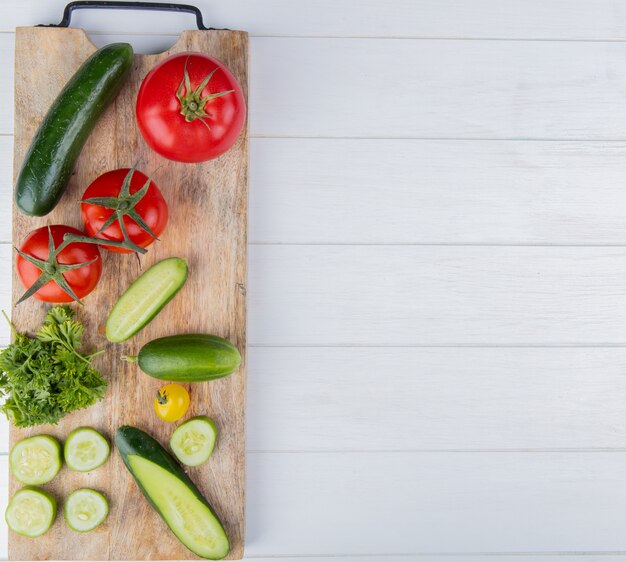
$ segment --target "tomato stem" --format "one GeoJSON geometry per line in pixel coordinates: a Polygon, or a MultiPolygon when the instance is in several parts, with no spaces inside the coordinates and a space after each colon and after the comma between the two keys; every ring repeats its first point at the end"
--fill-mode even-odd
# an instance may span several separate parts
{"type": "Polygon", "coordinates": [[[207,75],[197,88],[193,89],[187,68],[187,60],[184,68],[184,76],[175,95],[181,104],[180,114],[184,116],[186,122],[192,122],[196,119],[200,119],[210,130],[210,127],[204,118],[211,116],[205,109],[208,101],[225,95],[234,92],[234,90],[230,90],[212,93],[202,97],[202,93],[215,73],[220,68],[217,67],[207,75]]]}
{"type": "Polygon", "coordinates": [[[130,186],[137,164],[135,164],[125,177],[118,196],[89,198],[81,200],[82,203],[104,207],[114,211],[95,234],[90,243],[100,244],[105,246],[122,247],[143,254],[146,250],[132,241],[129,235],[123,218],[127,216],[155,240],[159,239],[135,208],[147,193],[151,183],[151,176],[136,193],[130,194],[130,186]],[[107,240],[103,238],[96,238],[112,225],[116,220],[119,224],[123,238],[123,242],[107,240]]]}
{"type": "Polygon", "coordinates": [[[74,236],[79,239],[84,237],[68,234],[66,234],[62,243],[56,248],[55,244],[50,226],[48,226],[49,244],[48,257],[44,260],[32,256],[16,248],[16,252],[24,259],[40,270],[41,274],[20,298],[16,304],[19,304],[34,294],[45,285],[52,280],[74,300],[82,305],[81,301],[70,286],[64,276],[64,272],[81,268],[91,264],[101,258],[99,256],[91,260],[85,262],[73,264],[63,264],[59,263],[57,258],[61,251],[63,251],[71,241],[65,239],[74,236]]]}

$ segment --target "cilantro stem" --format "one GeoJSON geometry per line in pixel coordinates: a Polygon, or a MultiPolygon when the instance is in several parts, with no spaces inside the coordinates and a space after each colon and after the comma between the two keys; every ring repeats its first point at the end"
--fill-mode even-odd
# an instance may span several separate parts
{"type": "Polygon", "coordinates": [[[76,350],[72,345],[62,339],[56,340],[63,345],[67,350],[71,352],[77,357],[89,365],[91,364],[91,362],[89,358],[90,356],[86,357],[82,355],[78,352],[76,350]]]}
{"type": "Polygon", "coordinates": [[[11,321],[8,316],[4,310],[1,311],[9,326],[14,336],[16,336],[19,334],[18,333],[14,325],[11,321]]]}

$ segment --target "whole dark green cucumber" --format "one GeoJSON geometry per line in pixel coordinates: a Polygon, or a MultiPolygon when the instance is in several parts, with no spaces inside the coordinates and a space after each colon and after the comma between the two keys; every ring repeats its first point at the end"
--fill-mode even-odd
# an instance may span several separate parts
{"type": "Polygon", "coordinates": [[[66,85],[52,105],[36,133],[22,164],[15,188],[15,200],[18,207],[23,213],[33,216],[45,216],[55,207],[66,188],[78,157],[95,123],[119,91],[132,66],[133,52],[131,45],[124,43],[114,43],[101,48],[87,59],[66,85]]]}
{"type": "Polygon", "coordinates": [[[163,380],[185,382],[197,382],[208,381],[226,376],[237,370],[241,362],[241,356],[236,347],[229,341],[218,336],[203,334],[184,334],[156,339],[144,345],[137,356],[125,357],[131,361],[137,361],[141,370],[153,377],[163,380]]]}

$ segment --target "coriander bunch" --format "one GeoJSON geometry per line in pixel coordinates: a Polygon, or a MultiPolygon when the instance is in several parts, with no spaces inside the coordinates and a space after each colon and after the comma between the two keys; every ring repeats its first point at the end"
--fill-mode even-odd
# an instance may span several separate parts
{"type": "Polygon", "coordinates": [[[43,326],[33,337],[16,331],[13,325],[14,342],[0,352],[0,397],[5,399],[0,409],[16,427],[26,427],[48,423],[55,424],[67,413],[92,405],[104,397],[108,383],[92,365],[92,358],[100,352],[84,356],[79,351],[85,326],[73,319],[74,311],[66,306],[54,306],[46,315],[43,326]]]}

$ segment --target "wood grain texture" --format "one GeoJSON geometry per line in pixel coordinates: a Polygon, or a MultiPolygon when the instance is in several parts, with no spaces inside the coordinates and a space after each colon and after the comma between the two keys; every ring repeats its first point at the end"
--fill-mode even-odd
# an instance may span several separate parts
{"type": "MultiPolygon", "coordinates": [[[[194,4],[203,10],[206,24],[219,28],[245,28],[253,35],[295,36],[410,37],[501,38],[512,39],[623,40],[626,36],[626,6],[619,0],[474,0],[393,0],[386,2],[375,0],[270,0],[232,0],[218,4],[208,0],[197,0],[194,4]]],[[[177,33],[193,24],[192,16],[187,15],[129,12],[122,18],[114,11],[77,11],[72,21],[75,26],[89,30],[131,32],[140,27],[153,33],[177,33]]],[[[0,30],[11,31],[17,26],[60,21],[64,0],[20,0],[20,10],[7,10],[0,19],[0,30]]]]}
{"type": "MultiPolygon", "coordinates": [[[[103,254],[104,274],[98,289],[85,300],[85,307],[77,313],[86,326],[86,346],[105,347],[108,352],[98,360],[98,366],[108,376],[110,388],[105,401],[91,408],[67,417],[58,426],[27,431],[11,430],[11,441],[46,430],[61,438],[78,425],[92,425],[113,440],[116,428],[124,424],[137,425],[166,443],[173,428],[155,418],[151,404],[159,382],[142,374],[135,366],[123,363],[118,357],[136,352],[142,344],[158,336],[189,332],[215,333],[233,341],[245,356],[246,217],[247,199],[247,137],[245,132],[227,155],[215,161],[194,166],[165,161],[148,149],[136,129],[133,104],[142,78],[158,62],[169,56],[169,52],[160,55],[136,57],[130,80],[99,122],[83,150],[67,192],[58,207],[49,215],[38,220],[13,212],[13,239],[17,245],[32,228],[47,224],[80,224],[77,201],[88,184],[102,172],[140,162],[140,168],[151,173],[170,205],[170,222],[161,242],[155,243],[141,260],[118,254],[103,254]],[[189,260],[190,276],[182,293],[154,322],[129,342],[116,346],[108,344],[102,334],[106,316],[116,299],[147,266],[173,254],[189,260]]],[[[10,559],[186,559],[193,555],[177,541],[142,496],[116,453],[106,466],[88,475],[63,474],[48,487],[60,499],[81,484],[105,491],[111,502],[111,512],[105,524],[92,534],[76,535],[60,520],[44,538],[33,541],[11,534],[9,544],[10,559]]],[[[223,521],[232,546],[230,558],[241,558],[243,551],[244,513],[244,451],[245,365],[228,379],[192,386],[190,415],[207,414],[214,418],[221,432],[219,445],[210,463],[190,472],[223,521]]],[[[82,30],[23,28],[17,30],[15,162],[16,171],[46,109],[66,81],[95,48],[82,30]],[[41,80],[46,75],[49,87],[36,101],[29,94],[41,80]]],[[[184,32],[171,52],[194,50],[210,53],[225,62],[246,88],[247,82],[247,36],[244,32],[184,32]]],[[[20,331],[36,328],[42,322],[45,306],[31,299],[13,310],[13,320],[20,331]]],[[[14,276],[13,303],[18,298],[22,288],[14,276]]],[[[11,481],[12,492],[18,483],[11,481]]]]}
{"type": "Polygon", "coordinates": [[[249,556],[347,555],[424,553],[544,552],[626,551],[626,539],[623,532],[626,521],[626,481],[623,475],[626,453],[413,453],[328,453],[284,454],[279,462],[273,453],[249,455],[249,541],[247,552],[249,556]]]}
{"type": "MultiPolygon", "coordinates": [[[[626,245],[626,192],[622,185],[626,172],[626,142],[565,141],[561,142],[418,140],[400,139],[290,139],[255,138],[250,141],[250,244],[471,244],[626,245]]],[[[10,205],[0,206],[0,242],[10,242],[10,205]]],[[[12,153],[12,137],[0,137],[0,173],[11,168],[7,160],[12,153]]],[[[10,201],[12,184],[6,172],[6,181],[0,181],[0,200],[10,201]]]]}
{"type": "MultiPolygon", "coordinates": [[[[280,557],[292,560],[300,557],[369,556],[384,553],[390,557],[414,553],[432,560],[439,553],[455,554],[460,558],[469,553],[490,553],[499,561],[499,553],[598,553],[601,562],[603,553],[626,553],[625,524],[626,483],[623,474],[626,451],[589,453],[536,452],[530,453],[489,452],[481,453],[249,453],[247,557],[280,557]]],[[[6,470],[6,457],[0,457],[0,469],[6,470]]]]}
{"type": "MultiPolygon", "coordinates": [[[[626,55],[626,43],[543,42],[435,40],[431,41],[260,37],[252,39],[251,66],[250,131],[253,136],[310,137],[386,137],[486,139],[564,139],[621,140],[626,129],[626,109],[623,102],[626,80],[621,68],[626,55]],[[322,88],[319,77],[327,77],[322,88]]],[[[11,65],[1,65],[0,70],[0,96],[10,102],[11,65]]],[[[12,34],[0,34],[0,59],[11,60],[13,51],[12,34]]],[[[12,133],[11,111],[9,106],[0,115],[0,133],[12,133]]],[[[107,36],[104,41],[128,39],[124,36],[107,36]]]]}
{"type": "Polygon", "coordinates": [[[416,140],[398,139],[287,139],[254,138],[251,142],[250,242],[267,244],[624,244],[626,240],[626,191],[622,186],[626,171],[626,143],[572,141],[562,142],[416,140]]]}
{"type": "MultiPolygon", "coordinates": [[[[437,560],[483,562],[587,562],[624,561],[626,548],[622,530],[626,522],[623,509],[625,496],[623,470],[626,453],[490,453],[472,454],[438,453],[333,454],[323,453],[291,454],[250,454],[249,544],[246,551],[251,560],[304,560],[310,562],[339,559],[343,562],[437,560]],[[399,529],[388,525],[389,518],[400,521],[399,529]]],[[[0,480],[0,501],[6,501],[6,490],[0,480]]],[[[0,457],[0,471],[6,472],[6,457],[0,457]]],[[[0,540],[7,537],[3,521],[0,525],[0,540]]],[[[0,544],[0,557],[7,554],[0,544]]]]}
{"type": "MultiPolygon", "coordinates": [[[[626,428],[623,423],[624,397],[626,393],[626,349],[620,348],[328,348],[263,348],[251,347],[248,353],[247,447],[249,452],[445,450],[479,451],[490,450],[594,450],[626,447],[626,428]]],[[[0,453],[8,452],[8,422],[0,417],[0,453]]]]}
{"type": "Polygon", "coordinates": [[[249,317],[249,340],[254,345],[365,346],[500,345],[622,345],[626,340],[626,248],[600,248],[452,246],[429,247],[399,246],[254,246],[250,252],[249,304],[254,312],[249,317]]]}
{"type": "Polygon", "coordinates": [[[597,449],[626,447],[626,428],[623,423],[626,388],[626,349],[516,348],[299,348],[253,348],[249,349],[248,446],[250,451],[332,451],[459,450],[597,449]]]}
{"type": "MultiPolygon", "coordinates": [[[[249,251],[250,278],[248,286],[249,317],[248,336],[250,344],[260,346],[600,346],[626,345],[626,288],[622,280],[626,277],[626,249],[594,247],[393,246],[252,246],[249,251]]],[[[8,330],[0,322],[0,337],[6,337],[8,330]]],[[[10,247],[1,245],[0,252],[9,255],[10,247]]]]}

